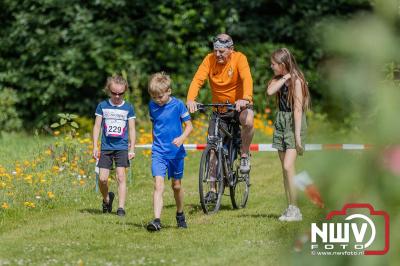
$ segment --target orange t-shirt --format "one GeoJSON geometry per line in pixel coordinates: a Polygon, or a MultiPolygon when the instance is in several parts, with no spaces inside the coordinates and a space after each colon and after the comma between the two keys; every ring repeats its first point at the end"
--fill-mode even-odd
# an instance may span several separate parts
{"type": "Polygon", "coordinates": [[[252,102],[253,96],[253,83],[249,65],[246,56],[240,52],[233,51],[230,60],[225,64],[221,64],[217,63],[215,55],[211,53],[207,55],[199,67],[191,83],[188,91],[187,100],[195,101],[200,89],[206,80],[208,78],[212,89],[212,103],[224,103],[228,101],[233,104],[237,99],[245,99],[252,102]]]}

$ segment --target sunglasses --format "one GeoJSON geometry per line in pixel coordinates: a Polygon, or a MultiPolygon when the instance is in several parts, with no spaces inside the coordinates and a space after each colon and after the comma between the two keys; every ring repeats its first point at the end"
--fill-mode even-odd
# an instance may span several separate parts
{"type": "Polygon", "coordinates": [[[125,92],[119,93],[114,92],[110,90],[110,92],[111,94],[116,96],[120,96],[124,95],[125,92]]]}

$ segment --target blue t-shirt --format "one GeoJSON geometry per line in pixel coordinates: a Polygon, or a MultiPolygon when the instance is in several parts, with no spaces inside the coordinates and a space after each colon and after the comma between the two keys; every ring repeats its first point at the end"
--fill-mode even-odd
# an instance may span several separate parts
{"type": "Polygon", "coordinates": [[[185,106],[182,101],[175,98],[176,97],[171,97],[169,102],[162,106],[160,106],[153,101],[150,101],[149,106],[150,118],[153,124],[153,135],[152,156],[160,156],[166,159],[177,159],[184,158],[186,155],[183,145],[177,147],[171,142],[176,138],[182,135],[183,130],[182,125],[183,122],[190,120],[190,116],[185,106]]]}
{"type": "Polygon", "coordinates": [[[128,139],[129,127],[128,120],[136,118],[135,115],[134,109],[132,105],[124,101],[119,105],[112,104],[111,100],[105,100],[98,104],[95,114],[97,116],[102,116],[102,127],[101,150],[128,150],[128,139]]]}

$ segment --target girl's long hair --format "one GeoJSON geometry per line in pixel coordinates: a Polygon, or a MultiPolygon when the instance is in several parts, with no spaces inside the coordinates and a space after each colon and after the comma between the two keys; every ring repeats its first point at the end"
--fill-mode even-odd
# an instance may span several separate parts
{"type": "MultiPolygon", "coordinates": [[[[287,48],[280,48],[272,53],[271,58],[273,61],[279,64],[284,64],[285,68],[291,75],[289,88],[288,93],[288,102],[292,109],[294,105],[295,99],[296,101],[294,92],[296,79],[299,79],[301,83],[303,99],[302,106],[302,110],[305,111],[309,110],[310,106],[310,96],[308,86],[303,73],[299,68],[294,57],[287,48]]],[[[278,76],[273,78],[279,78],[278,76]]]]}

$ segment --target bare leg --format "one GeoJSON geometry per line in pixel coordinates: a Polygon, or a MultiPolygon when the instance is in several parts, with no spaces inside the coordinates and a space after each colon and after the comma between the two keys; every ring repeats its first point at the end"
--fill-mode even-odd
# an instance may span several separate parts
{"type": "Polygon", "coordinates": [[[179,213],[183,212],[183,202],[184,192],[181,184],[181,180],[179,179],[172,179],[171,185],[174,192],[174,196],[176,204],[177,209],[177,213],[179,213]]]}
{"type": "Polygon", "coordinates": [[[155,176],[154,179],[154,185],[153,202],[154,214],[155,218],[156,218],[160,219],[161,213],[163,206],[163,202],[164,182],[164,178],[160,176],[155,176]]]}
{"type": "Polygon", "coordinates": [[[297,204],[297,195],[294,183],[295,169],[295,162],[297,155],[297,153],[295,149],[287,149],[286,152],[284,159],[283,167],[285,174],[287,178],[289,194],[289,204],[296,206],[297,204]]]}
{"type": "Polygon", "coordinates": [[[284,169],[284,164],[285,152],[281,151],[278,151],[278,153],[281,163],[283,177],[283,181],[285,193],[285,195],[287,202],[288,205],[291,204],[289,201],[291,197],[290,194],[289,184],[288,183],[286,173],[284,169]]]}
{"type": "Polygon", "coordinates": [[[110,171],[109,169],[104,168],[100,168],[99,171],[99,188],[101,193],[103,197],[103,201],[106,203],[110,202],[109,201],[108,190],[108,178],[110,171]]]}
{"type": "Polygon", "coordinates": [[[119,204],[119,208],[120,208],[124,209],[126,198],[127,187],[126,184],[126,171],[125,173],[126,168],[122,167],[117,167],[116,169],[118,185],[118,192],[119,204]]]}
{"type": "Polygon", "coordinates": [[[251,142],[252,142],[253,137],[254,133],[254,129],[253,125],[254,121],[254,114],[253,110],[249,109],[245,109],[247,110],[242,111],[239,117],[240,123],[242,127],[241,131],[242,149],[241,153],[242,152],[241,156],[243,157],[247,157],[249,152],[251,142]]]}

